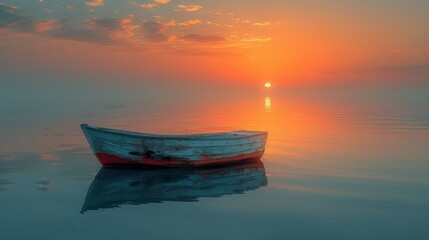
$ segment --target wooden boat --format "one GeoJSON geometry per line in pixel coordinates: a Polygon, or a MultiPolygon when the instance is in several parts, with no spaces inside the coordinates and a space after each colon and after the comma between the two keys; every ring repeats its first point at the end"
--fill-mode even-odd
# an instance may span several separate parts
{"type": "Polygon", "coordinates": [[[202,197],[219,197],[232,194],[241,194],[247,191],[254,190],[267,185],[268,183],[263,163],[259,160],[254,160],[236,164],[202,168],[153,168],[149,169],[145,168],[101,168],[89,188],[82,208],[81,213],[91,210],[106,209],[113,208],[128,204],[135,205],[142,204],[161,203],[170,201],[179,202],[197,202],[202,197]]]}
{"type": "Polygon", "coordinates": [[[184,135],[162,135],[132,132],[91,126],[87,124],[82,124],[81,127],[89,144],[99,161],[104,165],[133,164],[174,167],[181,166],[199,166],[214,165],[237,162],[252,159],[260,159],[264,153],[267,136],[268,133],[263,131],[238,131],[219,133],[184,135]]]}

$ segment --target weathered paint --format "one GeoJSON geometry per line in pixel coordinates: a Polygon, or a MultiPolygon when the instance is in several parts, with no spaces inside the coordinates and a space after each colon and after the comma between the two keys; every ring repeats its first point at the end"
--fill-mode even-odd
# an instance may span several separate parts
{"type": "Polygon", "coordinates": [[[131,132],[90,126],[82,123],[81,127],[93,151],[99,160],[103,165],[126,164],[138,164],[162,166],[197,166],[221,164],[231,162],[241,161],[247,159],[258,159],[262,157],[265,147],[267,132],[255,131],[239,131],[222,133],[206,134],[184,135],[160,135],[131,132]]]}

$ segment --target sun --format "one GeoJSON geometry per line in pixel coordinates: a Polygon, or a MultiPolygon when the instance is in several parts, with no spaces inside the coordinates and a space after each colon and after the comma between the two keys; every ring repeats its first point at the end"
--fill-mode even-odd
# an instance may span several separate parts
{"type": "Polygon", "coordinates": [[[266,82],[264,86],[266,87],[264,88],[270,88],[271,87],[271,83],[270,82],[266,82]]]}

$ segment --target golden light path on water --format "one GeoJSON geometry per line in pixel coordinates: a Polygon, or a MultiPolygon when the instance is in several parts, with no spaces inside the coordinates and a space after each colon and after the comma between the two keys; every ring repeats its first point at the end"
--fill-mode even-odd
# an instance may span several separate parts
{"type": "Polygon", "coordinates": [[[268,97],[265,97],[265,108],[268,112],[270,110],[271,106],[271,102],[270,97],[266,96],[268,97]]]}

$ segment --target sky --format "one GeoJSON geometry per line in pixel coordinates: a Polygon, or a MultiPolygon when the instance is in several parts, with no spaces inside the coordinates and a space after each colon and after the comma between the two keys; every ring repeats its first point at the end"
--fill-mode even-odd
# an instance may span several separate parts
{"type": "Polygon", "coordinates": [[[429,1],[421,0],[337,0],[327,1],[305,0],[300,1],[272,0],[265,1],[255,0],[240,1],[226,0],[177,1],[173,0],[0,0],[0,79],[2,83],[25,81],[42,81],[49,78],[59,81],[83,81],[127,83],[222,84],[256,86],[262,86],[264,82],[270,82],[275,86],[372,83],[429,83],[429,1]]]}

